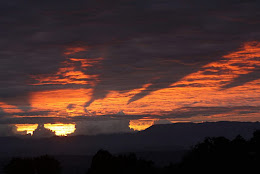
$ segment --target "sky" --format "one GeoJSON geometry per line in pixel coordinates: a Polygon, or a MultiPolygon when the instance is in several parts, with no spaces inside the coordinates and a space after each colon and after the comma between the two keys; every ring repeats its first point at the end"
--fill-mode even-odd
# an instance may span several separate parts
{"type": "Polygon", "coordinates": [[[3,0],[0,5],[0,136],[23,133],[22,134],[32,133],[37,129],[43,128],[53,131],[56,135],[112,133],[144,130],[154,124],[182,122],[225,121],[260,121],[260,2],[256,0],[195,0],[105,0],[49,1],[27,1],[15,0],[11,1],[3,0]]]}

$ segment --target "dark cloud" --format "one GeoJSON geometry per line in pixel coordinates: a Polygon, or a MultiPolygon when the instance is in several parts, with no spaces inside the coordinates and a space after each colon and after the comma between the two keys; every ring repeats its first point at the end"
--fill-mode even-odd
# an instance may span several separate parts
{"type": "Polygon", "coordinates": [[[14,113],[13,113],[9,115],[23,116],[45,116],[49,115],[50,112],[54,112],[52,111],[26,111],[28,112],[14,113]]]}
{"type": "Polygon", "coordinates": [[[0,107],[0,114],[4,113],[3,109],[0,107]]]}
{"type": "Polygon", "coordinates": [[[70,120],[66,118],[57,118],[56,116],[52,117],[48,116],[49,117],[43,116],[37,115],[39,116],[30,117],[26,116],[22,117],[23,116],[17,117],[11,117],[1,118],[0,120],[0,124],[39,124],[50,123],[54,123],[61,122],[66,124],[67,123],[71,123],[71,120],[70,120]]]}
{"type": "MultiPolygon", "coordinates": [[[[26,3],[22,1],[0,1],[0,22],[1,30],[0,35],[1,39],[0,44],[0,99],[8,103],[25,108],[30,106],[29,93],[33,91],[52,89],[66,88],[62,85],[31,86],[31,75],[54,74],[66,58],[63,54],[66,48],[80,44],[88,47],[88,50],[71,56],[80,56],[85,59],[103,57],[104,59],[100,64],[100,69],[94,66],[82,71],[89,75],[94,74],[99,76],[98,84],[94,88],[94,93],[90,101],[86,102],[86,107],[97,99],[103,98],[111,91],[124,92],[139,88],[149,83],[148,87],[130,99],[129,104],[159,89],[165,88],[189,74],[197,71],[204,65],[210,62],[218,60],[221,56],[236,50],[246,41],[260,41],[260,24],[259,20],[260,14],[260,1],[226,1],[222,0],[212,1],[201,0],[197,1],[182,1],[158,0],[144,1],[116,0],[108,1],[100,0],[80,1],[74,2],[66,0],[61,3],[47,0],[43,2],[33,1],[26,3]]],[[[259,69],[247,75],[250,77],[240,77],[229,85],[241,85],[241,79],[253,80],[259,78],[259,69]]],[[[74,85],[67,88],[74,88],[80,85],[74,85]]],[[[87,84],[85,88],[91,88],[87,84]]]]}
{"type": "Polygon", "coordinates": [[[69,104],[67,107],[67,109],[71,110],[75,109],[77,105],[75,104],[69,104]]]}
{"type": "Polygon", "coordinates": [[[182,107],[171,112],[160,118],[190,118],[200,116],[208,116],[215,115],[233,113],[231,114],[236,114],[239,116],[241,116],[243,114],[256,113],[260,113],[260,111],[259,106],[242,106],[224,107],[220,107],[216,106],[218,107],[182,107]]]}
{"type": "Polygon", "coordinates": [[[255,80],[260,79],[260,67],[257,67],[255,70],[247,74],[243,74],[239,76],[229,83],[223,86],[222,89],[230,88],[238,86],[241,86],[248,82],[254,81],[255,80]]]}
{"type": "Polygon", "coordinates": [[[165,112],[161,112],[162,115],[119,115],[110,115],[100,116],[103,118],[112,119],[110,118],[117,119],[129,119],[133,120],[138,119],[156,119],[160,120],[171,119],[185,119],[194,117],[203,116],[208,117],[206,116],[221,115],[230,114],[236,115],[239,116],[247,114],[258,113],[260,113],[260,107],[258,106],[234,106],[226,107],[217,106],[213,107],[183,107],[175,109],[174,110],[165,112]]]}
{"type": "Polygon", "coordinates": [[[168,124],[172,122],[168,121],[174,119],[180,120],[198,117],[216,116],[222,117],[230,114],[239,116],[240,117],[245,117],[249,114],[255,113],[259,114],[260,112],[259,106],[242,106],[224,107],[215,107],[184,107],[165,113],[161,116],[157,115],[121,115],[123,114],[106,115],[87,117],[83,116],[67,117],[52,117],[38,116],[30,117],[26,116],[22,117],[23,116],[12,118],[8,117],[0,119],[0,135],[6,136],[9,135],[14,135],[16,132],[11,124],[37,124],[42,125],[46,123],[54,123],[61,122],[65,124],[76,123],[76,130],[72,135],[81,135],[86,134],[88,135],[105,134],[121,132],[131,132],[131,129],[129,129],[129,120],[136,120],[140,119],[147,120],[154,120],[154,124],[168,124]]]}
{"type": "Polygon", "coordinates": [[[120,119],[122,120],[102,120],[90,121],[92,120],[77,122],[76,129],[74,135],[81,135],[85,134],[90,135],[105,134],[109,134],[121,132],[131,132],[131,130],[129,128],[129,122],[128,120],[124,120],[120,119]]]}
{"type": "MultiPolygon", "coordinates": [[[[3,119],[5,120],[9,118],[11,116],[15,115],[16,117],[14,119],[18,118],[19,119],[18,117],[22,118],[29,117],[31,116],[36,118],[39,117],[43,117],[44,119],[44,117],[49,115],[50,113],[54,114],[56,112],[54,111],[45,111],[47,110],[43,111],[40,110],[36,111],[27,111],[21,112],[5,113],[0,107],[0,117],[4,117],[3,119]]],[[[1,124],[1,120],[0,122],[1,124]]]]}
{"type": "Polygon", "coordinates": [[[13,131],[14,133],[13,128],[11,125],[4,124],[0,124],[0,137],[8,136],[12,136],[14,135],[13,131]]]}

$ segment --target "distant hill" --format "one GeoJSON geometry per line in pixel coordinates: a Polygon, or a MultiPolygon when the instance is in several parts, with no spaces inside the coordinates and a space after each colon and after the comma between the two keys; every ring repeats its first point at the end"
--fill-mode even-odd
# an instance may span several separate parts
{"type": "Polygon", "coordinates": [[[143,131],[135,133],[113,134],[107,135],[85,136],[58,137],[42,138],[38,139],[30,138],[4,137],[0,137],[0,153],[2,157],[40,155],[44,154],[57,155],[91,155],[100,149],[106,149],[113,153],[128,152],[163,151],[176,151],[188,149],[193,145],[201,141],[208,136],[224,136],[229,139],[234,137],[239,134],[247,139],[250,138],[255,130],[260,129],[260,122],[206,122],[204,123],[179,123],[155,125],[143,131]]]}
{"type": "Polygon", "coordinates": [[[156,140],[157,143],[166,144],[168,143],[164,141],[167,140],[169,144],[173,144],[178,146],[189,147],[199,141],[201,141],[206,137],[223,136],[227,138],[231,139],[239,134],[247,139],[251,138],[252,134],[255,130],[260,129],[260,122],[234,122],[222,121],[220,122],[215,122],[193,123],[182,123],[166,124],[154,125],[147,129],[139,133],[139,137],[145,137],[146,140],[156,140]]]}

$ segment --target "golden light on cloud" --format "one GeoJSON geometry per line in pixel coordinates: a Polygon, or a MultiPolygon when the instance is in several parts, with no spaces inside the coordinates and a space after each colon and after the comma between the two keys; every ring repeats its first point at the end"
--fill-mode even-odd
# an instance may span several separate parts
{"type": "Polygon", "coordinates": [[[88,75],[83,73],[82,71],[76,70],[76,67],[71,66],[73,67],[60,68],[57,73],[50,75],[32,75],[31,77],[38,82],[31,85],[36,85],[57,84],[61,85],[70,84],[76,84],[80,85],[87,84],[94,85],[95,81],[97,81],[97,75],[88,75]]]}
{"type": "Polygon", "coordinates": [[[31,93],[30,98],[31,107],[36,108],[43,110],[45,109],[55,111],[57,115],[64,116],[68,115],[69,116],[81,115],[85,114],[85,112],[83,106],[86,101],[90,99],[92,93],[92,89],[64,89],[60,90],[56,90],[44,91],[35,92],[31,93]],[[70,108],[69,107],[69,106],[74,106],[70,108]]]}
{"type": "Polygon", "coordinates": [[[72,84],[84,85],[88,84],[94,86],[98,81],[98,75],[93,75],[85,74],[83,71],[92,66],[98,66],[98,65],[103,59],[102,57],[94,58],[88,58],[84,59],[80,58],[75,58],[67,57],[79,52],[86,51],[86,47],[70,47],[72,48],[67,48],[64,53],[66,57],[66,61],[65,61],[61,63],[61,67],[58,69],[56,73],[52,74],[35,75],[31,75],[31,77],[35,82],[31,85],[38,85],[55,84],[59,85],[72,84]]]}
{"type": "Polygon", "coordinates": [[[152,119],[154,120],[141,119],[137,119],[139,120],[130,120],[129,124],[129,128],[134,130],[135,131],[141,131],[146,129],[152,126],[156,120],[152,119]]]}
{"type": "Polygon", "coordinates": [[[17,131],[20,132],[26,132],[26,134],[30,134],[33,135],[33,132],[37,129],[38,125],[39,124],[16,124],[15,126],[17,131]]]}
{"type": "MultiPolygon", "coordinates": [[[[170,113],[175,110],[186,106],[193,107],[199,107],[206,106],[204,107],[225,106],[237,106],[244,105],[255,106],[260,105],[260,100],[251,100],[260,96],[260,80],[251,81],[246,83],[241,86],[236,86],[232,88],[222,89],[220,88],[226,84],[231,83],[234,79],[243,74],[247,74],[253,71],[256,67],[260,65],[259,57],[260,51],[260,43],[250,42],[244,45],[241,49],[233,53],[224,56],[217,61],[207,64],[198,71],[188,75],[179,81],[166,88],[155,91],[140,99],[129,104],[127,104],[128,100],[151,84],[145,84],[142,88],[133,90],[125,93],[121,93],[116,91],[111,91],[105,98],[94,101],[88,108],[89,111],[94,111],[98,114],[109,114],[116,113],[120,110],[123,110],[125,114],[130,115],[143,114],[162,115],[170,113]]],[[[188,117],[186,120],[191,121],[188,117]]],[[[217,115],[219,118],[221,115],[217,115]]]]}
{"type": "MultiPolygon", "coordinates": [[[[222,89],[223,86],[228,84],[241,75],[247,74],[253,71],[260,66],[260,44],[255,42],[246,43],[239,50],[219,58],[219,60],[208,64],[202,67],[199,71],[189,74],[177,82],[172,84],[168,87],[154,91],[142,98],[128,104],[128,101],[134,96],[151,85],[150,83],[144,84],[141,88],[123,92],[113,91],[109,91],[105,98],[95,100],[87,107],[87,111],[96,115],[102,115],[117,114],[121,109],[127,115],[140,115],[144,114],[153,115],[165,115],[170,113],[179,108],[186,107],[196,107],[237,106],[243,105],[252,106],[260,106],[260,101],[256,99],[260,97],[260,80],[251,81],[239,86],[235,86],[231,88],[222,89]]],[[[93,93],[93,89],[82,89],[59,89],[55,90],[30,92],[30,100],[31,106],[36,110],[52,110],[57,117],[64,116],[88,116],[84,109],[84,104],[90,100],[93,93]]],[[[80,71],[74,69],[74,63],[79,61],[82,69],[97,65],[103,58],[90,59],[74,58],[69,58],[65,67],[59,69],[56,80],[37,81],[42,84],[49,82],[68,84],[72,83],[79,84],[85,83],[85,79],[97,79],[91,82],[94,87],[99,77],[89,76],[80,71]],[[65,78],[60,79],[61,76],[65,78]]],[[[141,120],[140,122],[136,121],[131,121],[131,129],[141,130],[148,126],[152,125],[152,121],[145,121],[141,120]]],[[[208,119],[215,119],[215,117],[221,117],[224,119],[232,118],[220,114],[208,119]]],[[[2,105],[11,112],[17,109],[13,106],[8,106],[2,105]]],[[[192,119],[184,118],[180,121],[193,121],[192,119]]],[[[207,117],[201,117],[196,120],[203,119],[207,117]]]]}
{"type": "Polygon", "coordinates": [[[69,55],[80,52],[88,50],[87,49],[87,47],[77,46],[79,47],[69,47],[65,50],[64,55],[69,55]]]}
{"type": "Polygon", "coordinates": [[[48,123],[49,124],[44,124],[44,128],[48,129],[54,132],[56,134],[54,135],[61,136],[66,136],[75,132],[76,128],[76,125],[74,124],[68,124],[58,123],[54,124],[48,123]]]}
{"type": "Polygon", "coordinates": [[[7,104],[3,102],[0,102],[0,108],[6,113],[19,113],[23,111],[16,106],[7,104]]]}
{"type": "Polygon", "coordinates": [[[97,57],[99,58],[90,58],[86,59],[74,58],[70,58],[68,59],[72,62],[79,62],[81,63],[81,67],[84,69],[88,68],[89,67],[94,66],[101,62],[103,59],[102,57],[97,57]]]}

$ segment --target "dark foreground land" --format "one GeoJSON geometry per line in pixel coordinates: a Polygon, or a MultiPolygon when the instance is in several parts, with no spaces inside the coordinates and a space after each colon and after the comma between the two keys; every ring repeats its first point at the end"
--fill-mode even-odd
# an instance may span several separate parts
{"type": "Polygon", "coordinates": [[[34,172],[39,173],[62,173],[66,174],[81,173],[142,173],[184,173],[190,170],[203,172],[223,170],[242,171],[248,172],[256,168],[260,163],[260,132],[255,130],[260,129],[260,123],[228,122],[218,122],[216,123],[203,123],[199,124],[191,123],[184,123],[168,125],[156,125],[144,131],[134,134],[125,134],[69,137],[56,137],[41,139],[15,138],[17,137],[0,138],[2,143],[0,163],[3,170],[0,172],[12,173],[14,169],[19,168],[19,173],[24,173],[29,174],[34,172]],[[44,166],[56,166],[56,170],[45,171],[46,167],[42,167],[43,160],[45,164],[44,166]],[[23,166],[35,167],[30,171],[23,172],[27,168],[23,166]],[[23,169],[16,165],[22,162],[23,169]],[[47,164],[51,161],[56,165],[47,164]],[[45,157],[44,154],[50,154],[45,157]],[[12,158],[15,156],[19,158],[12,158]]]}
{"type": "MultiPolygon", "coordinates": [[[[250,140],[246,140],[240,135],[236,136],[232,141],[224,137],[206,137],[203,142],[197,144],[193,147],[185,154],[180,162],[174,164],[170,164],[163,167],[156,166],[153,161],[139,158],[133,153],[117,155],[113,155],[109,152],[105,150],[100,150],[93,156],[90,167],[86,171],[81,173],[94,174],[112,173],[115,174],[130,174],[134,173],[139,174],[147,173],[152,174],[159,174],[182,173],[194,172],[207,173],[211,171],[218,172],[230,172],[234,173],[241,172],[251,173],[259,168],[260,158],[260,130],[254,132],[253,136],[250,140]]],[[[15,174],[19,173],[24,174],[59,174],[63,171],[59,161],[53,157],[46,155],[44,156],[29,158],[12,158],[5,166],[4,164],[3,172],[7,174],[15,174]]],[[[70,173],[76,173],[80,172],[75,169],[70,173]]]]}

